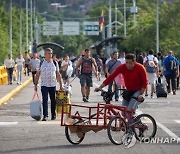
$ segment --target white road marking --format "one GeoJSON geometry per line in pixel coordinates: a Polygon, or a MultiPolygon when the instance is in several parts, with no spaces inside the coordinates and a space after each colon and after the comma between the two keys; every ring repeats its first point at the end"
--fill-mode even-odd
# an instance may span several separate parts
{"type": "Polygon", "coordinates": [[[56,124],[60,125],[60,121],[41,121],[37,122],[37,124],[48,125],[58,125],[56,124]]]}
{"type": "Polygon", "coordinates": [[[0,126],[15,125],[19,124],[17,123],[19,122],[0,122],[0,126]]]}
{"type": "Polygon", "coordinates": [[[175,139],[180,140],[180,138],[166,127],[162,124],[156,121],[156,122],[158,126],[159,127],[163,130],[170,136],[173,138],[177,138],[175,139]]]}
{"type": "Polygon", "coordinates": [[[143,112],[141,110],[137,109],[136,110],[135,114],[138,115],[143,114],[143,112]]]}
{"type": "MultiPolygon", "coordinates": [[[[157,103],[158,102],[148,102],[148,104],[153,105],[157,105],[157,103]]],[[[158,104],[170,104],[170,102],[159,102],[158,104]]]]}
{"type": "Polygon", "coordinates": [[[180,123],[180,120],[173,120],[177,123],[180,123]]]}
{"type": "MultiPolygon", "coordinates": [[[[165,131],[170,137],[174,138],[179,141],[180,139],[177,135],[173,133],[172,131],[168,129],[167,127],[157,121],[156,122],[158,127],[160,127],[163,131],[165,131]]],[[[138,113],[135,113],[139,115],[139,114],[143,114],[143,112],[141,110],[138,110],[138,113]]],[[[176,122],[180,123],[180,120],[175,120],[176,122]]],[[[137,111],[137,110],[136,110],[137,111]]]]}

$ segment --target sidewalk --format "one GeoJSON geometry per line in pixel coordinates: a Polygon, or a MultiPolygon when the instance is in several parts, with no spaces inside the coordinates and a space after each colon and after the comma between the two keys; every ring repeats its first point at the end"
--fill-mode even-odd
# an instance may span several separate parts
{"type": "Polygon", "coordinates": [[[7,102],[7,101],[13,97],[21,90],[31,82],[32,82],[32,78],[30,73],[30,76],[26,76],[22,75],[22,85],[18,85],[17,82],[18,81],[13,81],[13,84],[11,85],[6,84],[2,85],[0,85],[0,106],[7,102]]]}

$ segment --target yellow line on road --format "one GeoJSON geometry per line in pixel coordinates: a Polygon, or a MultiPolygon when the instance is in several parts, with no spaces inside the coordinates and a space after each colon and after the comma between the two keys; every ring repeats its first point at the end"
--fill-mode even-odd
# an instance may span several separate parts
{"type": "Polygon", "coordinates": [[[32,81],[32,78],[30,78],[26,81],[21,85],[20,85],[9,93],[10,94],[5,95],[4,97],[0,99],[0,106],[4,104],[4,103],[8,101],[13,97],[26,86],[32,81]]]}

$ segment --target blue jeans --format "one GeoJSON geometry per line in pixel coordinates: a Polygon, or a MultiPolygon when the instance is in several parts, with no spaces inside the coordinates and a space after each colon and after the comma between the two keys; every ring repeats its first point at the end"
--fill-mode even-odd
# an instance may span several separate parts
{"type": "Polygon", "coordinates": [[[22,81],[22,74],[23,66],[22,65],[18,65],[17,68],[18,75],[17,80],[18,83],[21,83],[22,81]]]}
{"type": "MultiPolygon", "coordinates": [[[[115,89],[114,93],[115,97],[115,100],[118,100],[119,99],[120,91],[118,86],[115,82],[115,89]]],[[[113,82],[111,82],[108,86],[108,92],[112,92],[112,88],[113,82]]]]}
{"type": "MultiPolygon", "coordinates": [[[[126,106],[127,108],[127,110],[132,110],[133,108],[134,112],[136,110],[138,106],[141,102],[139,102],[133,98],[131,98],[129,102],[123,99],[122,102],[122,106],[126,106]]],[[[133,95],[132,97],[138,97],[140,93],[140,91],[136,91],[133,95]]]]}
{"type": "Polygon", "coordinates": [[[13,69],[15,68],[11,67],[13,68],[6,68],[6,69],[8,76],[8,84],[12,84],[12,79],[13,69]]]}
{"type": "Polygon", "coordinates": [[[167,83],[167,90],[169,94],[171,90],[170,89],[171,85],[172,87],[172,91],[176,91],[176,73],[173,73],[169,75],[165,75],[165,76],[167,83]]]}
{"type": "Polygon", "coordinates": [[[57,115],[55,113],[56,108],[56,104],[55,97],[56,87],[49,87],[41,86],[41,90],[43,103],[43,115],[44,117],[48,117],[48,95],[49,93],[51,104],[51,112],[52,116],[53,116],[57,115]]]}

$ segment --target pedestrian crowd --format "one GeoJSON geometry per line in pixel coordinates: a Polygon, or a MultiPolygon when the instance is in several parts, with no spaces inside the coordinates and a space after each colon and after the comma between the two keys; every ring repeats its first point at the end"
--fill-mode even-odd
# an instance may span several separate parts
{"type": "MultiPolygon", "coordinates": [[[[20,53],[16,59],[17,60],[13,60],[12,55],[9,54],[7,59],[5,59],[4,64],[6,68],[8,76],[8,83],[10,86],[13,82],[13,80],[17,82],[17,84],[22,84],[22,74],[28,75],[32,74],[33,82],[35,91],[37,91],[39,84],[39,77],[41,80],[41,87],[43,110],[43,121],[46,121],[48,117],[48,93],[51,101],[51,118],[52,120],[56,119],[55,109],[56,107],[55,99],[56,91],[56,84],[58,80],[59,86],[59,90],[63,90],[63,85],[70,86],[70,77],[78,77],[80,82],[82,98],[83,102],[90,102],[90,89],[93,85],[93,73],[97,77],[97,81],[101,81],[101,76],[104,74],[106,78],[103,82],[100,87],[95,89],[95,91],[101,90],[104,86],[108,85],[108,92],[114,94],[114,100],[119,101],[121,93],[123,98],[123,99],[130,95],[138,97],[139,102],[143,100],[143,95],[152,98],[156,90],[156,83],[163,83],[165,86],[167,92],[176,95],[176,91],[179,87],[179,74],[180,64],[178,60],[175,56],[172,51],[168,51],[166,55],[162,55],[160,52],[156,55],[152,49],[147,53],[140,53],[136,56],[133,54],[122,52],[115,51],[110,55],[106,58],[102,57],[99,55],[92,56],[90,49],[86,49],[80,52],[79,57],[66,55],[62,58],[58,58],[53,52],[54,51],[50,48],[45,49],[44,58],[40,57],[36,52],[31,54],[25,52],[24,56],[20,53]],[[150,90],[148,90],[148,83],[150,86],[150,90]],[[124,91],[129,91],[126,93],[122,93],[124,91]],[[147,93],[150,91],[150,94],[147,93]]],[[[133,103],[129,102],[129,108],[131,108],[133,103]]],[[[123,104],[127,104],[127,99],[125,99],[123,104]]]]}

